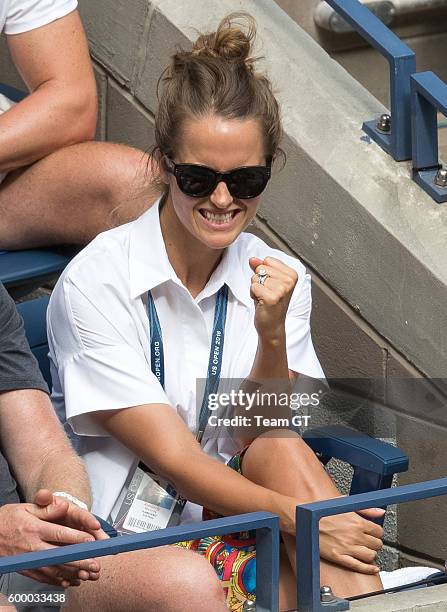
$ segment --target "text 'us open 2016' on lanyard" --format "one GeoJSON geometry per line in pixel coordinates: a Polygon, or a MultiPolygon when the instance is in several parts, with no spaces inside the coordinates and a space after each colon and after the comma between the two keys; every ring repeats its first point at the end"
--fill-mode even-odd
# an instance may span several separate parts
{"type": "MultiPolygon", "coordinates": [[[[114,526],[120,533],[134,533],[160,529],[178,524],[186,501],[179,496],[172,485],[149,471],[141,462],[126,483],[126,492],[114,521],[114,526]]],[[[208,401],[210,394],[217,393],[219,387],[224,345],[224,338],[228,299],[228,288],[225,284],[217,293],[211,345],[205,389],[199,416],[197,439],[201,443],[209,415],[208,401]]],[[[150,345],[151,369],[163,388],[165,388],[165,367],[162,331],[154,301],[150,291],[148,293],[148,302],[147,306],[150,330],[150,345]]]]}

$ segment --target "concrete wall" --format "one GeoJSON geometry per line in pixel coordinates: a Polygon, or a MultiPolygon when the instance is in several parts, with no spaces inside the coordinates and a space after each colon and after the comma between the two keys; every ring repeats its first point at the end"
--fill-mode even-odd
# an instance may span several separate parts
{"type": "MultiPolygon", "coordinates": [[[[313,337],[327,376],[367,380],[372,402],[363,402],[361,410],[336,409],[314,417],[350,422],[375,435],[396,441],[411,457],[411,470],[400,482],[430,479],[445,473],[445,426],[443,415],[446,401],[438,381],[428,380],[443,376],[447,362],[447,313],[439,306],[446,301],[447,208],[437,205],[411,181],[409,164],[395,162],[361,134],[362,121],[380,114],[384,107],[271,0],[221,0],[218,4],[203,0],[185,3],[174,0],[80,0],[80,10],[88,33],[100,97],[100,112],[97,136],[147,149],[153,142],[153,118],[156,108],[156,82],[176,44],[187,45],[195,36],[195,29],[212,29],[222,16],[233,10],[245,9],[256,16],[259,27],[259,50],[266,57],[262,64],[272,78],[283,109],[287,166],[271,182],[254,231],[280,247],[297,254],[314,274],[313,337]],[[407,381],[418,380],[417,395],[407,381]],[[393,412],[384,406],[391,402],[393,412]]],[[[447,501],[423,505],[429,520],[415,522],[416,512],[401,506],[397,530],[394,513],[390,513],[384,559],[388,566],[421,558],[440,563],[446,544],[442,519],[447,509],[447,501]]],[[[0,47],[0,72],[4,81],[19,83],[0,47]]],[[[346,473],[339,471],[341,482],[346,473]]]]}

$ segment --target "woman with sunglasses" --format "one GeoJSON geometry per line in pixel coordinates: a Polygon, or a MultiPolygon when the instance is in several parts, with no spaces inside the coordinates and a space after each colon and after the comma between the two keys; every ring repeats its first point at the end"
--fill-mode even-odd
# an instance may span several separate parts
{"type": "MultiPolygon", "coordinates": [[[[224,19],[214,33],[200,36],[191,51],[177,51],[165,73],[156,124],[156,150],[163,196],[135,222],[102,234],[73,260],[53,291],[49,312],[50,355],[53,362],[53,399],[78,436],[76,442],[90,472],[94,501],[93,511],[124,532],[140,531],[212,516],[267,510],[279,515],[282,534],[280,594],[282,609],[295,607],[295,506],[300,503],[341,495],[312,451],[291,431],[255,436],[249,428],[242,440],[212,432],[209,399],[223,381],[245,379],[242,388],[260,389],[259,381],[284,389],[301,374],[322,379],[323,373],[312,345],[309,322],[311,306],[310,278],[301,262],[270,247],[257,237],[243,233],[256,213],[279,149],[281,126],[278,104],[266,77],[256,72],[250,54],[255,28],[249,16],[233,15],[224,19]],[[249,24],[245,32],[234,21],[242,17],[249,24]]],[[[320,526],[322,584],[330,584],[336,594],[347,596],[382,588],[374,558],[381,545],[382,529],[370,520],[383,515],[382,509],[322,519],[320,526]]],[[[229,608],[240,611],[245,597],[254,599],[254,534],[237,534],[230,538],[211,538],[183,544],[207,556],[227,588],[229,608]]]]}

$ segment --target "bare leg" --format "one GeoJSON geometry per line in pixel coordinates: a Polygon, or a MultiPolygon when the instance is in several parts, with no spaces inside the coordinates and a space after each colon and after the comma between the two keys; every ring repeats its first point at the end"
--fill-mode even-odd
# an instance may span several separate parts
{"type": "Polygon", "coordinates": [[[8,601],[7,597],[0,593],[0,612],[12,612],[16,611],[16,608],[10,603],[8,601]]]}
{"type": "Polygon", "coordinates": [[[280,571],[279,594],[279,611],[288,610],[292,610],[296,608],[296,576],[292,568],[283,542],[281,542],[280,553],[280,571]]]}
{"type": "Polygon", "coordinates": [[[86,142],[61,149],[30,166],[10,173],[0,185],[0,249],[20,249],[55,244],[85,244],[102,231],[134,219],[150,206],[160,194],[150,183],[151,167],[147,165],[148,157],[142,151],[118,144],[95,142],[86,142]]]}
{"type": "Polygon", "coordinates": [[[95,582],[86,582],[79,587],[71,588],[66,591],[68,598],[67,603],[63,608],[64,612],[77,612],[81,610],[94,610],[98,612],[142,612],[196,612],[201,609],[216,612],[223,612],[227,611],[223,589],[212,567],[203,557],[191,551],[174,547],[164,547],[153,549],[138,551],[100,559],[102,567],[99,580],[95,582]]]}
{"type": "MultiPolygon", "coordinates": [[[[252,481],[283,494],[294,497],[299,501],[306,502],[333,498],[341,495],[329,476],[312,451],[299,436],[288,430],[282,438],[280,433],[262,435],[254,441],[245,454],[243,461],[243,474],[252,481]]],[[[322,560],[320,566],[321,584],[330,585],[336,595],[347,596],[369,592],[381,589],[382,585],[379,577],[351,571],[322,560]]],[[[282,537],[285,544],[292,569],[296,575],[295,552],[295,537],[283,533],[282,537]]]]}

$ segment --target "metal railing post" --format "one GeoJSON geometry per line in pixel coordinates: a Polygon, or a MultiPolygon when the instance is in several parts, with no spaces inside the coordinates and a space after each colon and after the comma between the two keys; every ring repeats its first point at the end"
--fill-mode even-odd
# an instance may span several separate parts
{"type": "Polygon", "coordinates": [[[365,6],[356,0],[326,0],[352,27],[386,58],[390,65],[390,92],[391,122],[389,126],[386,122],[379,130],[377,119],[364,122],[363,129],[371,138],[397,161],[407,160],[411,159],[412,150],[411,143],[411,110],[410,77],[416,70],[416,57],[414,52],[404,43],[365,6]]]}
{"type": "Polygon", "coordinates": [[[438,203],[447,202],[447,172],[439,165],[438,148],[438,136],[437,113],[438,109],[447,116],[447,84],[431,71],[426,71],[411,76],[412,104],[412,137],[413,179],[438,203]]]}
{"type": "Polygon", "coordinates": [[[368,508],[385,506],[404,502],[422,500],[447,494],[447,477],[434,480],[406,485],[389,489],[370,492],[297,506],[296,513],[297,535],[297,578],[298,612],[323,612],[349,609],[349,601],[337,598],[330,602],[320,602],[320,557],[319,534],[319,522],[321,518],[368,508]]]}

